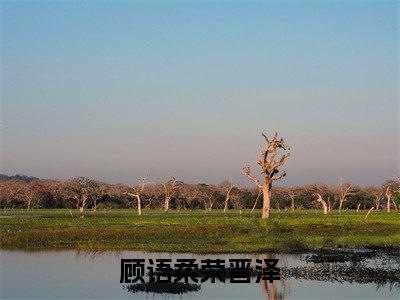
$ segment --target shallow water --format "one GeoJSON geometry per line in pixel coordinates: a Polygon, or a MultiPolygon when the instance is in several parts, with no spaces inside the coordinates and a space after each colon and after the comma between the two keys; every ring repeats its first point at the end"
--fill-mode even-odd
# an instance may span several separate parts
{"type": "Polygon", "coordinates": [[[311,253],[299,255],[256,255],[252,254],[230,255],[203,255],[135,252],[131,251],[95,253],[68,251],[25,252],[21,251],[1,251],[1,299],[10,299],[36,298],[45,299],[76,299],[97,298],[118,299],[123,298],[144,299],[322,299],[399,299],[400,291],[400,283],[396,274],[400,274],[399,256],[395,254],[364,255],[358,256],[343,254],[311,253]],[[132,292],[141,289],[136,285],[120,283],[121,267],[121,258],[135,259],[142,258],[146,260],[146,266],[149,259],[172,259],[173,264],[177,259],[188,258],[196,259],[197,264],[203,259],[221,259],[227,261],[234,258],[251,258],[253,267],[255,259],[274,258],[280,259],[277,265],[281,270],[281,279],[271,283],[262,280],[258,284],[253,277],[251,283],[230,283],[227,277],[225,283],[207,281],[201,284],[181,285],[178,295],[175,286],[167,286],[168,293],[161,293],[145,284],[148,292],[132,292]]]}

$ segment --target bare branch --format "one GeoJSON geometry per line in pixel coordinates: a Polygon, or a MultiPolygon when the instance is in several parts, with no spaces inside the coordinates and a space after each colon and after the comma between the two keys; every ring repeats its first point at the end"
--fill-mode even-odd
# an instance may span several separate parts
{"type": "Polygon", "coordinates": [[[283,172],[279,175],[276,175],[271,178],[270,181],[278,180],[286,176],[286,172],[285,171],[283,172]]]}
{"type": "Polygon", "coordinates": [[[265,133],[262,133],[262,137],[263,136],[267,143],[268,144],[271,142],[269,140],[265,133]]]}
{"type": "Polygon", "coordinates": [[[248,164],[245,164],[243,168],[244,175],[254,182],[255,182],[255,183],[261,190],[262,186],[259,181],[257,177],[256,176],[252,176],[251,174],[250,167],[248,164]]]}

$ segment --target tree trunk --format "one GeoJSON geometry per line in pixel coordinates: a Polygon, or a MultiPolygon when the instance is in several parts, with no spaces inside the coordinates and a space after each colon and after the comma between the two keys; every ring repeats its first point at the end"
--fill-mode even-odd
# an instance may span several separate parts
{"type": "Polygon", "coordinates": [[[252,213],[255,209],[259,198],[261,194],[261,191],[259,191],[259,192],[256,199],[252,209],[251,211],[252,213]]]}
{"type": "Polygon", "coordinates": [[[82,218],[85,216],[83,214],[84,208],[83,204],[80,208],[79,206],[80,216],[82,218]]]}
{"type": "Polygon", "coordinates": [[[262,189],[263,197],[263,201],[262,218],[264,219],[268,219],[270,215],[270,196],[271,196],[269,187],[268,186],[264,186],[262,189]]]}
{"type": "Polygon", "coordinates": [[[392,194],[390,190],[390,186],[388,186],[386,190],[387,204],[387,212],[390,212],[391,200],[391,198],[392,194]]]}
{"type": "Polygon", "coordinates": [[[361,205],[361,203],[359,203],[357,207],[357,212],[359,212],[359,209],[361,205]]]}
{"type": "Polygon", "coordinates": [[[166,197],[164,203],[164,212],[167,212],[169,209],[170,197],[166,197]]]}
{"type": "Polygon", "coordinates": [[[137,196],[138,206],[138,215],[140,216],[142,214],[141,205],[141,200],[139,196],[137,196]]]}
{"type": "Polygon", "coordinates": [[[87,196],[85,195],[82,196],[81,207],[80,205],[79,209],[81,216],[81,218],[83,218],[83,214],[87,199],[87,196]]]}
{"type": "Polygon", "coordinates": [[[326,202],[325,202],[320,194],[317,194],[318,197],[317,202],[320,202],[322,204],[324,215],[327,215],[328,213],[328,207],[326,202]]]}
{"type": "Polygon", "coordinates": [[[228,202],[229,198],[226,198],[224,205],[224,213],[226,213],[228,209],[228,202]]]}
{"type": "Polygon", "coordinates": [[[209,210],[211,212],[213,205],[214,201],[213,201],[210,203],[209,210]]]}
{"type": "Polygon", "coordinates": [[[98,206],[97,205],[97,199],[94,200],[93,208],[93,212],[96,212],[98,206]]]}
{"type": "Polygon", "coordinates": [[[392,200],[393,204],[396,211],[398,210],[397,206],[393,198],[392,200]]]}
{"type": "Polygon", "coordinates": [[[365,217],[365,219],[366,221],[368,217],[371,212],[374,208],[374,206],[372,206],[367,213],[365,217]]]}
{"type": "Polygon", "coordinates": [[[378,210],[380,205],[380,199],[379,197],[376,201],[376,210],[378,210]]]}

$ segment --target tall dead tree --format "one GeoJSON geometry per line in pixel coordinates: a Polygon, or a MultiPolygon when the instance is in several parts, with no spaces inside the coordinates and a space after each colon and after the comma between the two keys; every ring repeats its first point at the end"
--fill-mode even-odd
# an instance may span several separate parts
{"type": "Polygon", "coordinates": [[[230,199],[232,189],[234,188],[234,184],[232,179],[229,180],[229,184],[226,188],[226,195],[224,203],[224,213],[226,213],[228,209],[228,203],[230,199]]]}
{"type": "Polygon", "coordinates": [[[317,202],[321,203],[322,205],[323,211],[325,215],[328,214],[328,206],[326,202],[321,195],[322,194],[317,193],[316,195],[318,196],[317,202]]]}
{"type": "Polygon", "coordinates": [[[169,210],[170,201],[175,194],[178,188],[177,182],[175,177],[171,177],[173,178],[167,182],[163,182],[162,184],[164,188],[165,196],[164,200],[163,207],[164,212],[168,212],[169,210]]]}
{"type": "Polygon", "coordinates": [[[343,185],[343,181],[341,177],[340,182],[339,199],[339,213],[343,207],[344,202],[348,199],[345,198],[350,195],[350,191],[352,187],[352,184],[343,185]]]}
{"type": "Polygon", "coordinates": [[[284,165],[285,159],[289,157],[290,153],[289,154],[290,147],[284,143],[283,138],[278,138],[277,132],[270,141],[263,132],[262,135],[266,141],[266,145],[264,150],[260,150],[261,159],[257,161],[258,165],[261,167],[261,173],[263,177],[262,183],[260,182],[259,177],[251,175],[250,165],[245,164],[243,168],[244,175],[254,182],[258,188],[262,191],[263,195],[263,201],[262,218],[269,218],[270,212],[271,190],[273,181],[279,180],[287,175],[285,171],[279,174],[278,168],[284,165]],[[279,159],[276,159],[279,150],[283,150],[284,152],[279,159]]]}
{"type": "Polygon", "coordinates": [[[138,180],[139,183],[137,187],[131,187],[131,188],[133,192],[126,192],[124,193],[132,197],[136,198],[137,201],[138,215],[140,215],[142,214],[141,205],[141,196],[143,193],[146,185],[149,184],[148,179],[148,177],[144,177],[138,180]]]}

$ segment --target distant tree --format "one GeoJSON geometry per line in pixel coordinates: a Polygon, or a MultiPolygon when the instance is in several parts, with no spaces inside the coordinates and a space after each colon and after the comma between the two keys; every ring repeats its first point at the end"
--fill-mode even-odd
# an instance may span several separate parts
{"type": "Polygon", "coordinates": [[[39,178],[35,177],[34,177],[23,175],[15,174],[17,175],[10,176],[2,174],[0,174],[0,181],[15,181],[19,182],[28,183],[39,180],[39,178]]]}
{"type": "Polygon", "coordinates": [[[54,199],[52,194],[48,191],[39,191],[33,195],[32,204],[33,207],[36,208],[47,208],[47,209],[51,208],[55,208],[54,199]]]}
{"type": "Polygon", "coordinates": [[[344,179],[340,178],[340,185],[338,193],[339,203],[339,207],[338,209],[340,213],[342,209],[345,201],[346,201],[348,196],[351,195],[350,190],[351,192],[352,184],[346,183],[347,184],[343,184],[343,180],[344,179]]]}
{"type": "Polygon", "coordinates": [[[290,153],[289,154],[290,147],[284,142],[282,138],[278,138],[277,132],[270,141],[264,133],[261,133],[266,142],[265,149],[260,151],[261,159],[257,161],[258,164],[261,168],[261,173],[263,177],[263,181],[261,182],[259,181],[259,177],[251,175],[250,165],[246,164],[243,169],[244,175],[254,182],[258,188],[262,191],[263,195],[263,201],[262,218],[269,218],[270,214],[271,190],[272,185],[273,181],[278,180],[286,176],[286,172],[279,173],[278,167],[279,168],[284,165],[285,159],[289,157],[290,153]],[[279,150],[283,150],[284,152],[279,159],[280,160],[275,160],[279,150]]]}
{"type": "Polygon", "coordinates": [[[385,191],[386,201],[386,211],[389,212],[390,212],[391,207],[392,203],[394,207],[397,211],[397,205],[394,199],[398,197],[396,193],[399,192],[400,188],[400,180],[397,181],[393,180],[387,180],[383,185],[383,190],[385,191]],[[393,197],[394,194],[396,197],[393,197]]]}
{"type": "Polygon", "coordinates": [[[142,214],[141,203],[141,196],[144,192],[145,186],[149,184],[148,179],[148,177],[144,177],[138,180],[139,181],[138,186],[134,187],[131,187],[131,191],[129,193],[128,191],[126,192],[125,193],[130,196],[136,198],[137,202],[138,215],[140,215],[142,214]]]}
{"type": "Polygon", "coordinates": [[[291,204],[291,202],[289,194],[289,190],[285,187],[273,187],[272,190],[272,197],[271,204],[274,204],[277,209],[280,210],[281,208],[285,208],[286,211],[291,204]]]}
{"type": "Polygon", "coordinates": [[[253,205],[251,212],[252,212],[257,208],[258,200],[260,197],[262,193],[262,190],[258,190],[258,193],[253,205]]]}
{"type": "Polygon", "coordinates": [[[291,200],[291,210],[294,211],[295,209],[295,200],[297,189],[295,188],[289,188],[288,190],[288,194],[291,200]]]}
{"type": "Polygon", "coordinates": [[[215,202],[214,192],[211,186],[204,184],[199,184],[197,188],[196,189],[195,194],[198,199],[204,203],[204,207],[205,211],[211,212],[214,204],[215,202]]]}
{"type": "Polygon", "coordinates": [[[239,213],[242,214],[242,210],[244,207],[245,200],[244,202],[244,200],[246,196],[246,192],[245,190],[237,189],[235,186],[234,188],[231,197],[231,199],[233,206],[234,209],[239,210],[239,213]]]}
{"type": "Polygon", "coordinates": [[[99,183],[93,180],[83,177],[79,177],[74,179],[69,180],[65,183],[64,194],[67,197],[74,200],[76,204],[76,208],[79,209],[82,218],[85,209],[87,206],[89,201],[93,201],[100,196],[99,189],[99,183]]]}
{"type": "Polygon", "coordinates": [[[363,208],[366,207],[371,207],[371,205],[374,205],[374,195],[367,190],[366,188],[364,189],[358,186],[352,186],[352,191],[350,196],[348,196],[347,204],[346,206],[350,209],[357,209],[358,212],[361,207],[363,208]]]}
{"type": "Polygon", "coordinates": [[[162,184],[164,188],[165,196],[164,200],[163,207],[164,212],[168,212],[170,208],[170,204],[171,200],[175,195],[179,187],[177,183],[177,181],[175,177],[172,177],[172,179],[166,182],[163,182],[162,184]]]}
{"type": "Polygon", "coordinates": [[[224,190],[225,194],[224,209],[224,213],[226,213],[228,209],[228,207],[229,201],[231,197],[231,193],[235,185],[234,184],[232,178],[228,181],[223,182],[221,185],[220,184],[222,190],[224,190]]]}
{"type": "Polygon", "coordinates": [[[369,194],[374,198],[375,209],[378,210],[379,210],[380,206],[380,201],[383,194],[383,190],[382,188],[378,188],[373,186],[369,186],[365,188],[364,187],[364,191],[369,194]]]}
{"type": "Polygon", "coordinates": [[[28,199],[30,195],[29,184],[19,181],[11,180],[6,181],[0,181],[0,201],[3,208],[12,208],[22,206],[24,206],[28,199]]]}
{"type": "Polygon", "coordinates": [[[318,195],[317,202],[321,203],[323,211],[323,212],[325,215],[328,214],[328,206],[326,202],[323,198],[321,194],[320,193],[316,193],[317,197],[318,195]]]}

